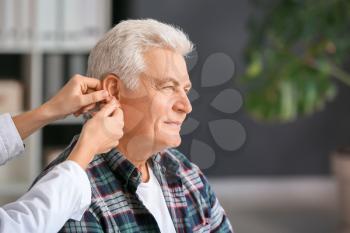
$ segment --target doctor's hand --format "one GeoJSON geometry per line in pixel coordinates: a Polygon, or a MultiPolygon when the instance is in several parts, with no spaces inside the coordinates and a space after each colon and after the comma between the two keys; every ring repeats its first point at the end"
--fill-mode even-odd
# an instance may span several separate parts
{"type": "Polygon", "coordinates": [[[90,119],[84,124],[82,131],[78,140],[74,148],[68,158],[68,160],[72,160],[78,163],[81,167],[85,169],[92,160],[94,155],[107,152],[119,144],[119,140],[123,135],[124,120],[123,111],[121,110],[119,102],[113,97],[110,97],[110,100],[90,119]]]}
{"type": "Polygon", "coordinates": [[[76,116],[86,112],[95,107],[96,103],[107,99],[109,95],[107,91],[101,90],[101,81],[94,78],[90,78],[79,75],[75,75],[55,96],[45,103],[37,108],[13,117],[12,118],[19,133],[22,139],[23,140],[40,128],[54,121],[65,117],[68,115],[73,114],[76,116]]]}
{"type": "Polygon", "coordinates": [[[43,105],[43,107],[51,120],[57,120],[65,117],[71,114],[78,116],[94,108],[97,102],[104,100],[108,97],[108,92],[103,90],[102,89],[100,80],[79,75],[74,75],[66,85],[53,97],[43,105]]]}

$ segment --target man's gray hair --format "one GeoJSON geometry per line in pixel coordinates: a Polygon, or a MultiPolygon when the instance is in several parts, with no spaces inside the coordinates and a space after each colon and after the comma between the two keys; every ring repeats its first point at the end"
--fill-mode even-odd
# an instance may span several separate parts
{"type": "Polygon", "coordinates": [[[126,20],[119,23],[104,35],[91,51],[89,57],[87,75],[94,78],[103,79],[107,74],[112,73],[117,75],[129,89],[134,89],[138,84],[138,75],[145,70],[144,52],[153,47],[170,49],[184,56],[188,55],[193,49],[193,44],[188,37],[180,28],[151,19],[141,19],[139,20],[126,20]]]}

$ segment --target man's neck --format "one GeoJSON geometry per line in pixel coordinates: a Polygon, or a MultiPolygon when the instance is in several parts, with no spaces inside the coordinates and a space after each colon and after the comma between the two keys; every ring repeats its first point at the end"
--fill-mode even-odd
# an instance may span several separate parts
{"type": "Polygon", "coordinates": [[[141,146],[146,144],[141,144],[130,146],[128,146],[128,142],[125,140],[120,140],[118,145],[117,148],[142,174],[142,182],[147,182],[149,179],[149,174],[147,164],[148,159],[152,156],[155,152],[148,147],[146,146],[141,146]]]}

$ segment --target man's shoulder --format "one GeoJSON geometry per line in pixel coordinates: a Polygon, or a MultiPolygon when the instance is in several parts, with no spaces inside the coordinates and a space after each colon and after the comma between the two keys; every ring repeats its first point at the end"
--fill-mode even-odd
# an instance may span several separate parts
{"type": "Polygon", "coordinates": [[[188,158],[188,157],[178,150],[173,148],[170,148],[165,151],[168,156],[176,163],[181,167],[188,168],[188,169],[197,168],[197,166],[191,162],[188,158]]]}
{"type": "Polygon", "coordinates": [[[199,167],[195,164],[190,161],[188,157],[178,150],[173,148],[171,148],[166,150],[166,154],[175,165],[175,166],[180,174],[189,176],[193,176],[195,174],[196,177],[203,176],[203,174],[199,167]]]}
{"type": "MultiPolygon", "coordinates": [[[[207,197],[207,191],[209,183],[208,183],[206,178],[204,174],[197,165],[193,163],[182,153],[179,150],[175,149],[167,149],[167,156],[171,158],[172,159],[170,160],[175,161],[176,165],[177,163],[176,176],[180,177],[187,189],[191,191],[192,192],[200,192],[200,193],[203,197],[207,197]]],[[[164,161],[167,162],[169,161],[164,161]]]]}

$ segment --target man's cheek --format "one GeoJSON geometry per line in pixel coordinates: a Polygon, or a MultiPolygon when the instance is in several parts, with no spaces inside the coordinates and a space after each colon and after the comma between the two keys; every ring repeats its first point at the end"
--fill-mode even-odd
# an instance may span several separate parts
{"type": "Polygon", "coordinates": [[[141,111],[134,107],[129,105],[125,105],[123,106],[124,114],[124,119],[125,125],[124,129],[125,133],[127,133],[131,131],[141,123],[141,121],[145,119],[145,114],[141,111]]]}
{"type": "Polygon", "coordinates": [[[174,102],[172,98],[167,98],[161,95],[157,95],[156,97],[152,99],[152,101],[150,105],[150,111],[152,114],[154,119],[155,118],[161,118],[165,120],[171,120],[173,119],[168,119],[169,116],[172,115],[172,106],[174,105],[173,101],[174,102]]]}

